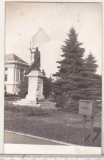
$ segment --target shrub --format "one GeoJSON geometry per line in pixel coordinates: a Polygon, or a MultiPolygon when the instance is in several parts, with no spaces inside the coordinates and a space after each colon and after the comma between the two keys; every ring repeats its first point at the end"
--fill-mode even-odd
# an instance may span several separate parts
{"type": "Polygon", "coordinates": [[[25,106],[15,105],[14,106],[12,102],[5,102],[5,110],[8,111],[14,112],[21,113],[26,116],[42,115],[48,114],[52,112],[52,110],[48,109],[43,109],[42,107],[36,108],[38,107],[33,107],[25,106]]]}

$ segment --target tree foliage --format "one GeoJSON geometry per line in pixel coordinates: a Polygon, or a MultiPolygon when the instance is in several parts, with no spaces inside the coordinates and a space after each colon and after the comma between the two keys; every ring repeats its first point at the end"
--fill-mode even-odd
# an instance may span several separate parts
{"type": "MultiPolygon", "coordinates": [[[[20,80],[21,78],[20,88],[20,92],[19,93],[20,97],[25,97],[27,95],[28,91],[28,78],[25,74],[24,72],[21,73],[21,77],[20,80]]],[[[27,68],[26,71],[28,70],[27,68]]]]}
{"type": "Polygon", "coordinates": [[[49,98],[50,95],[52,91],[52,79],[53,78],[49,77],[50,78],[46,77],[45,71],[44,70],[42,71],[44,76],[43,83],[43,94],[45,98],[49,98]]]}
{"type": "Polygon", "coordinates": [[[62,60],[57,62],[59,64],[58,69],[59,69],[57,73],[53,75],[57,77],[57,79],[55,83],[54,84],[54,89],[56,102],[57,107],[67,110],[71,110],[75,108],[78,108],[78,103],[79,99],[93,99],[97,98],[97,95],[101,96],[100,88],[101,90],[101,77],[95,73],[97,68],[97,65],[95,59],[91,53],[89,55],[86,59],[83,58],[85,50],[85,49],[81,47],[82,43],[79,43],[78,40],[78,36],[76,33],[74,28],[71,28],[69,33],[68,35],[68,39],[65,40],[65,44],[66,45],[62,46],[62,50],[63,54],[61,55],[63,58],[62,60]],[[95,90],[97,90],[96,93],[95,95],[95,90]]]}
{"type": "Polygon", "coordinates": [[[86,99],[95,99],[93,100],[101,99],[101,84],[102,86],[101,79],[102,77],[100,75],[96,74],[96,72],[98,65],[96,63],[95,57],[91,54],[93,53],[90,53],[87,58],[86,58],[84,63],[83,70],[81,73],[82,78],[83,82],[83,86],[85,87],[82,88],[82,92],[86,99]]]}

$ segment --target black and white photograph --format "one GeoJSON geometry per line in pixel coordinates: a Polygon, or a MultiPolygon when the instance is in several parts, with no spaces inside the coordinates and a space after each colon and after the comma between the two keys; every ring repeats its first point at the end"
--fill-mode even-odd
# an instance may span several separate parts
{"type": "Polygon", "coordinates": [[[4,104],[4,144],[40,145],[39,146],[45,145],[58,146],[72,146],[96,148],[101,148],[101,136],[102,128],[101,124],[102,118],[102,48],[103,44],[102,39],[102,28],[103,18],[102,3],[100,2],[93,3],[63,2],[44,2],[46,3],[38,2],[17,2],[7,1],[5,4],[5,53],[4,62],[5,66],[4,70],[4,97],[5,95],[4,104]]]}

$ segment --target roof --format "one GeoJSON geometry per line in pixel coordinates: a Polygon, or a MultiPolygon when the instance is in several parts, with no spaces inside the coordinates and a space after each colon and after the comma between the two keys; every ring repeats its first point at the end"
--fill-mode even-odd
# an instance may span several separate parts
{"type": "Polygon", "coordinates": [[[14,62],[16,61],[18,63],[25,64],[23,65],[27,65],[29,64],[14,54],[6,54],[5,59],[6,63],[7,61],[14,62]]]}

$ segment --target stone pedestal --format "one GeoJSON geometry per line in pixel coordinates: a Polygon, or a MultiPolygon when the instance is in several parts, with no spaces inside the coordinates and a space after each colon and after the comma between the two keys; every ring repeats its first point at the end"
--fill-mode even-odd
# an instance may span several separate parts
{"type": "Polygon", "coordinates": [[[44,77],[41,71],[31,71],[28,76],[29,80],[28,78],[28,93],[26,97],[26,99],[32,101],[36,101],[36,96],[35,98],[37,87],[39,91],[39,99],[43,99],[44,98],[43,93],[43,77],[44,77]]]}
{"type": "Polygon", "coordinates": [[[22,100],[13,103],[14,105],[27,106],[33,107],[37,106],[35,107],[40,107],[40,104],[36,104],[36,91],[38,87],[39,95],[39,100],[42,99],[44,99],[43,92],[43,80],[44,76],[41,71],[31,71],[28,76],[28,94],[27,94],[25,99],[20,99],[22,100]]]}

